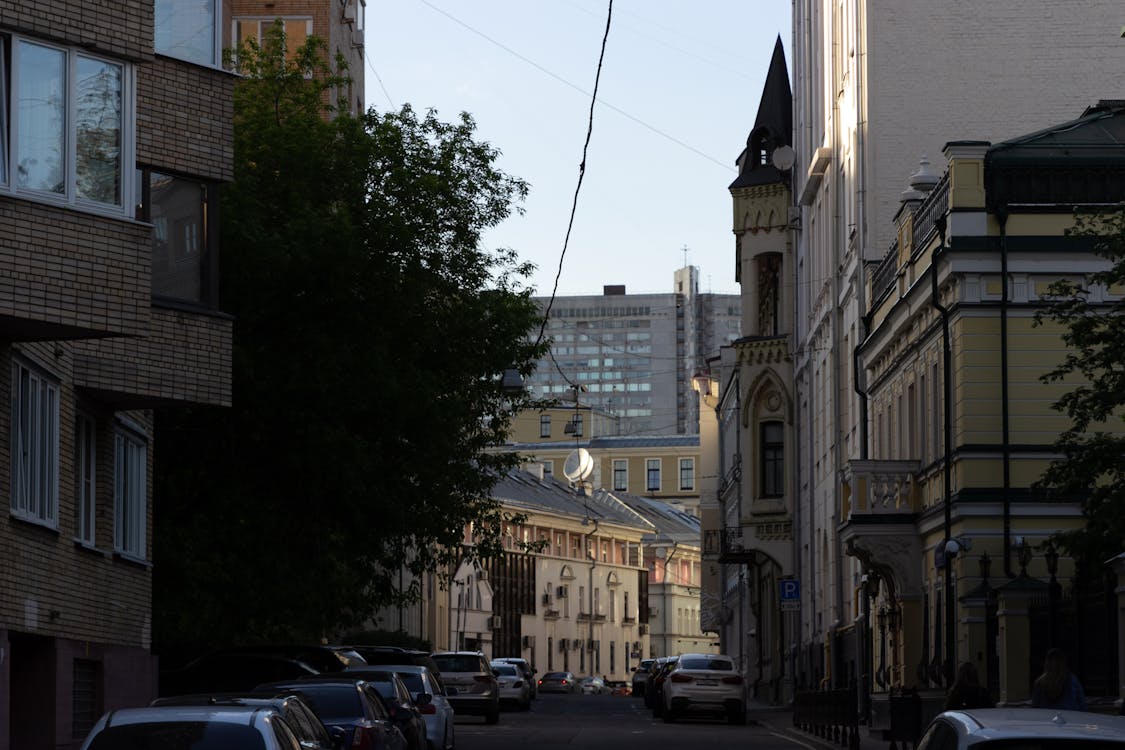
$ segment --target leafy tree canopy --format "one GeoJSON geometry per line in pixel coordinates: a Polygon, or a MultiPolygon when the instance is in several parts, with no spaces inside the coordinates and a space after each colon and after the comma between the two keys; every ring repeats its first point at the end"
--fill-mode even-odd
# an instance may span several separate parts
{"type": "Polygon", "coordinates": [[[202,643],[330,636],[363,622],[375,608],[396,601],[399,563],[406,561],[415,572],[440,571],[461,557],[464,530],[473,526],[479,556],[499,551],[498,524],[506,518],[489,493],[496,476],[516,459],[484,452],[506,438],[513,413],[529,405],[529,397],[502,393],[498,375],[511,366],[528,376],[546,346],[527,341],[539,315],[525,281],[531,269],[512,252],[481,249],[481,232],[507,218],[527,193],[527,184],[496,169],[497,149],[474,139],[474,121],[465,113],[453,124],[411,110],[353,117],[326,104],[349,83],[326,66],[324,44],[314,39],[288,59],[282,33],[276,27],[262,44],[240,46],[235,97],[234,181],[222,193],[221,309],[234,315],[233,408],[173,410],[158,415],[154,601],[157,643],[202,643]]]}
{"type": "Polygon", "coordinates": [[[1125,284],[1125,211],[1119,210],[1079,217],[1069,235],[1083,242],[1091,243],[1096,253],[1111,262],[1108,268],[1088,276],[1085,281],[1063,280],[1051,285],[1049,306],[1037,315],[1038,325],[1049,319],[1061,325],[1068,350],[1064,362],[1041,378],[1044,383],[1064,382],[1076,384],[1053,406],[1068,416],[1073,424],[1054,443],[1062,458],[1052,463],[1038,485],[1081,500],[1086,523],[1084,528],[1059,534],[1056,538],[1065,551],[1077,560],[1083,573],[1100,572],[1103,562],[1125,551],[1125,369],[1125,298],[1105,295],[1106,290],[1118,295],[1125,284]]]}

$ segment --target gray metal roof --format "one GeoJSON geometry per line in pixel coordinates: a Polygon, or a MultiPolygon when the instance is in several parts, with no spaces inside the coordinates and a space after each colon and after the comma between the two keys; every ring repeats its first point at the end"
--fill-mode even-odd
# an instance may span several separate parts
{"type": "Polygon", "coordinates": [[[550,476],[539,479],[536,475],[520,470],[513,470],[499,480],[493,490],[492,496],[504,504],[533,511],[551,512],[571,516],[577,519],[588,518],[634,527],[643,532],[651,532],[654,526],[628,506],[616,500],[600,497],[600,493],[589,496],[550,476]]]}

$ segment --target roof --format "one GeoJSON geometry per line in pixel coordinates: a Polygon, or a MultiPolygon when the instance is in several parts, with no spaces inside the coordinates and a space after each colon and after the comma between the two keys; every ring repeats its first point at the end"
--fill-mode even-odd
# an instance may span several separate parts
{"type": "Polygon", "coordinates": [[[970,743],[998,739],[1020,739],[1079,738],[1089,740],[1109,740],[1120,744],[1125,738],[1125,717],[1086,712],[1019,707],[1011,708],[978,709],[946,712],[944,716],[959,728],[959,733],[970,735],[970,743]]]}
{"type": "Polygon", "coordinates": [[[620,502],[629,507],[653,526],[653,531],[649,536],[649,541],[662,540],[699,544],[701,536],[701,524],[699,518],[668,503],[651,498],[616,492],[612,495],[620,502]]]}
{"type": "Polygon", "coordinates": [[[505,449],[510,449],[520,452],[530,452],[548,450],[563,450],[583,447],[592,450],[608,451],[641,448],[699,448],[699,435],[630,435],[628,436],[602,436],[585,439],[536,442],[515,443],[504,445],[505,449]]]}
{"type": "Polygon", "coordinates": [[[550,476],[539,477],[523,470],[512,470],[500,478],[491,492],[493,498],[507,505],[532,511],[547,511],[582,519],[587,518],[634,527],[643,532],[651,530],[651,525],[622,503],[599,497],[599,493],[589,496],[550,476]]]}
{"type": "Polygon", "coordinates": [[[787,181],[785,175],[771,164],[756,164],[754,159],[743,158],[747,151],[752,149],[752,142],[759,133],[766,132],[772,148],[792,143],[792,95],[785,58],[783,43],[779,34],[777,39],[763,88],[754,126],[747,140],[747,146],[740,156],[741,165],[740,174],[729,187],[736,188],[787,181]]]}

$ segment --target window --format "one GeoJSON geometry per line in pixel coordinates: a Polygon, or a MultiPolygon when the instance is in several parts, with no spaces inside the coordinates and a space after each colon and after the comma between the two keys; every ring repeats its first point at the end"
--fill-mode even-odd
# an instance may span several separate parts
{"type": "Polygon", "coordinates": [[[147,496],[146,483],[147,475],[146,444],[132,433],[118,431],[114,437],[115,550],[123,554],[140,559],[146,559],[146,510],[147,496]]]}
{"type": "Polygon", "coordinates": [[[551,415],[547,414],[541,414],[539,420],[539,425],[540,429],[539,434],[540,438],[547,438],[551,437],[551,415]]]}
{"type": "Polygon", "coordinates": [[[221,39],[219,34],[221,13],[220,0],[155,0],[154,11],[154,44],[155,52],[202,65],[216,66],[220,64],[221,39]]]}
{"type": "Polygon", "coordinates": [[[12,370],[11,456],[12,467],[11,512],[15,517],[56,528],[58,506],[59,384],[20,362],[14,362],[12,370]]]}
{"type": "Polygon", "coordinates": [[[236,45],[251,39],[261,47],[263,38],[272,24],[279,21],[282,25],[282,29],[285,37],[287,58],[293,59],[298,51],[306,42],[313,32],[313,22],[311,18],[238,18],[233,21],[233,35],[236,45]]]}
{"type": "Polygon", "coordinates": [[[76,464],[77,486],[76,490],[77,502],[77,538],[82,543],[91,546],[95,545],[95,501],[96,479],[96,424],[95,419],[80,413],[76,421],[76,464]]]}
{"type": "Polygon", "coordinates": [[[584,434],[584,428],[583,415],[579,413],[576,413],[573,418],[574,434],[577,437],[582,437],[584,434]]]}
{"type": "Polygon", "coordinates": [[[0,162],[0,190],[54,203],[61,203],[114,214],[123,214],[132,198],[132,184],[125,179],[126,167],[133,162],[133,78],[130,66],[67,48],[38,42],[14,35],[0,37],[0,81],[10,82],[12,92],[9,98],[4,83],[0,83],[0,141],[4,155],[0,162]]]}
{"type": "Polygon", "coordinates": [[[694,490],[694,458],[681,458],[679,461],[679,487],[681,491],[690,491],[694,490]]]}
{"type": "Polygon", "coordinates": [[[780,421],[762,422],[760,429],[761,441],[761,496],[769,498],[782,497],[784,493],[784,437],[783,426],[780,421]]]}
{"type": "Polygon", "coordinates": [[[613,487],[615,491],[628,491],[628,461],[624,459],[615,459],[613,462],[613,487]]]}
{"type": "Polygon", "coordinates": [[[543,468],[544,476],[553,476],[553,461],[543,461],[543,468]]]}
{"type": "Polygon", "coordinates": [[[209,221],[209,207],[217,204],[217,186],[200,180],[159,173],[143,167],[136,171],[137,219],[153,223],[153,237],[151,277],[152,296],[213,306],[217,301],[213,281],[217,276],[217,223],[209,221]]]}
{"type": "Polygon", "coordinates": [[[646,490],[649,492],[658,492],[661,488],[661,464],[660,459],[646,459],[646,490]]]}
{"type": "Polygon", "coordinates": [[[87,659],[75,659],[73,663],[72,704],[72,737],[83,740],[103,712],[100,687],[100,662],[87,659]]]}

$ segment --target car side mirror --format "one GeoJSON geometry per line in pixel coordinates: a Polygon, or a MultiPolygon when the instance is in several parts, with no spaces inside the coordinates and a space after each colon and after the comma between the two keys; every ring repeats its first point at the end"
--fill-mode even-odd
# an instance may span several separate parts
{"type": "Polygon", "coordinates": [[[415,704],[420,707],[423,707],[430,704],[432,702],[433,696],[428,693],[419,693],[415,698],[415,704]]]}

